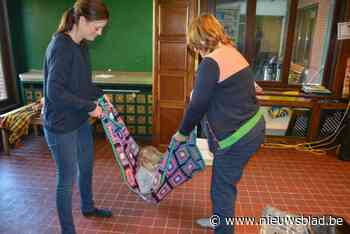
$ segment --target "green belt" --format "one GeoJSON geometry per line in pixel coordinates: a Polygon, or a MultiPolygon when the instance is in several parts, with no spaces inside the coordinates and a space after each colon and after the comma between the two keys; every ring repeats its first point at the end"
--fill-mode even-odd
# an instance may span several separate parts
{"type": "Polygon", "coordinates": [[[234,144],[249,132],[257,123],[260,119],[262,115],[262,114],[260,110],[258,110],[256,114],[251,118],[237,130],[231,135],[224,139],[218,142],[220,149],[223,149],[231,146],[234,144]]]}

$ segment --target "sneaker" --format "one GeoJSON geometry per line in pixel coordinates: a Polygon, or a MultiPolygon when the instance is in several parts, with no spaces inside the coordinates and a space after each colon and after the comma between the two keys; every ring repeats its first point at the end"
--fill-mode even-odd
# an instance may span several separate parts
{"type": "Polygon", "coordinates": [[[82,212],[83,216],[88,217],[100,217],[104,218],[103,217],[107,218],[112,216],[112,212],[110,210],[106,209],[102,209],[94,208],[94,210],[86,212],[82,212]]]}
{"type": "Polygon", "coordinates": [[[196,222],[200,227],[204,228],[208,228],[215,229],[215,226],[211,223],[210,218],[200,218],[202,219],[197,219],[196,222]]]}

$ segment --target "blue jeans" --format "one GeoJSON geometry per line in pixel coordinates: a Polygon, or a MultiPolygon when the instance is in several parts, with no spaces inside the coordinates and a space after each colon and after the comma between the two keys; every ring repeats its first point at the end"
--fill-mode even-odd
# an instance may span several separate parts
{"type": "Polygon", "coordinates": [[[215,234],[230,234],[234,233],[234,225],[226,225],[225,217],[226,218],[234,216],[235,203],[237,195],[237,191],[236,186],[242,175],[244,167],[253,154],[254,155],[260,147],[264,140],[265,130],[265,120],[262,118],[253,129],[245,136],[229,148],[222,150],[218,150],[214,153],[214,157],[212,169],[211,193],[211,197],[213,210],[213,214],[220,217],[221,224],[216,227],[215,234]]]}
{"type": "Polygon", "coordinates": [[[52,155],[56,163],[56,179],[57,183],[56,192],[56,204],[60,223],[63,234],[76,234],[73,220],[72,207],[72,187],[78,171],[78,182],[81,200],[81,211],[86,212],[93,211],[94,207],[92,188],[93,162],[93,141],[91,128],[87,120],[82,126],[72,132],[61,134],[53,133],[44,128],[44,135],[52,155]]]}

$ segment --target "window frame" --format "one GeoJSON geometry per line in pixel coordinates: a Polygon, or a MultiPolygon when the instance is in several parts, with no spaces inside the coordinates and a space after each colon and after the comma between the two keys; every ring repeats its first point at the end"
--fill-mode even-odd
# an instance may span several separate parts
{"type": "MultiPolygon", "coordinates": [[[[317,3],[313,3],[311,4],[306,6],[302,8],[298,9],[297,14],[296,28],[295,35],[293,43],[293,48],[297,46],[296,51],[294,49],[292,56],[293,60],[298,64],[303,64],[301,65],[309,66],[310,64],[310,58],[311,46],[309,45],[313,44],[309,41],[304,49],[308,50],[307,53],[306,53],[301,56],[300,53],[300,49],[301,43],[296,39],[300,36],[299,32],[305,29],[305,23],[302,19],[302,17],[304,18],[307,14],[314,10],[317,15],[319,10],[318,7],[319,7],[317,3]],[[305,64],[305,55],[307,55],[307,64],[305,64]]],[[[311,34],[310,38],[314,38],[313,37],[315,33],[315,28],[312,28],[312,32],[308,32],[311,34]]],[[[305,45],[305,39],[303,36],[303,41],[302,43],[305,45]]],[[[308,35],[308,34],[306,34],[302,36],[308,35]]]]}
{"type": "Polygon", "coordinates": [[[11,109],[13,109],[19,106],[20,102],[17,86],[16,72],[15,69],[10,36],[9,24],[6,0],[0,0],[0,31],[2,32],[0,35],[0,48],[1,52],[0,54],[2,62],[3,72],[7,94],[7,99],[1,100],[0,103],[0,114],[11,109]]]}
{"type": "MultiPolygon", "coordinates": [[[[338,98],[341,94],[343,79],[345,77],[340,75],[346,71],[338,71],[346,67],[341,60],[340,56],[344,41],[338,41],[336,37],[337,33],[337,22],[347,21],[349,18],[349,13],[350,3],[346,3],[349,1],[335,0],[335,4],[332,19],[330,33],[329,45],[326,57],[326,62],[327,66],[324,67],[324,73],[322,81],[322,85],[323,85],[332,91],[332,96],[337,96],[338,98]]],[[[295,28],[297,21],[298,4],[299,0],[290,0],[289,2],[287,20],[288,18],[287,27],[287,32],[284,44],[285,44],[284,51],[284,58],[282,68],[282,77],[281,81],[258,81],[256,82],[266,90],[280,91],[289,90],[301,90],[301,84],[289,84],[288,80],[290,69],[290,65],[293,54],[293,48],[295,28]]],[[[254,55],[255,47],[255,38],[246,35],[255,35],[256,25],[256,10],[257,0],[246,0],[247,4],[247,9],[245,43],[243,54],[250,63],[254,55]]],[[[201,12],[209,12],[215,15],[215,7],[218,0],[201,0],[201,12]]]]}

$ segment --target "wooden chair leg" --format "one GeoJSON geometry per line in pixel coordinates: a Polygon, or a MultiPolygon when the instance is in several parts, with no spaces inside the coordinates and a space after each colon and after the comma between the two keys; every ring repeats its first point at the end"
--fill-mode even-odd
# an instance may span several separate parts
{"type": "Polygon", "coordinates": [[[4,152],[7,156],[8,155],[10,154],[10,150],[9,146],[7,133],[5,129],[1,128],[2,146],[3,144],[4,152]]]}

